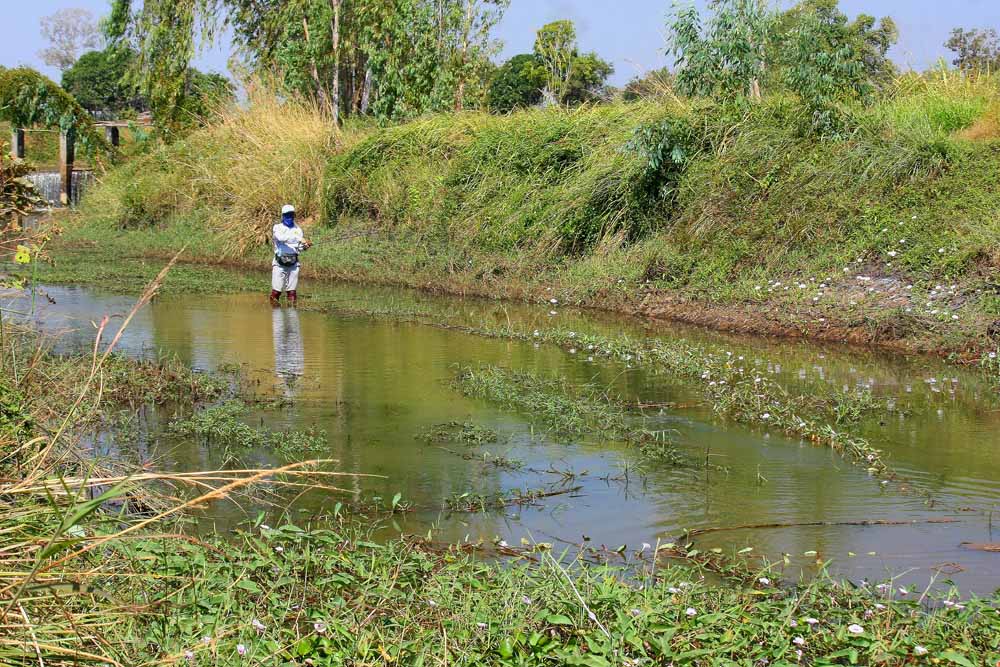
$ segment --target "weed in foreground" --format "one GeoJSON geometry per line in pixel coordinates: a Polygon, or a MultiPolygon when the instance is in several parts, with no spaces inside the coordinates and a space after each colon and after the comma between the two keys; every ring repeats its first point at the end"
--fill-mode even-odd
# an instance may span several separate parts
{"type": "Polygon", "coordinates": [[[288,524],[243,531],[231,542],[188,543],[155,539],[116,543],[112,548],[115,559],[148,584],[141,588],[113,582],[105,594],[138,610],[126,624],[102,629],[105,645],[123,665],[158,659],[216,666],[251,662],[337,664],[352,661],[426,664],[443,656],[456,665],[542,665],[739,664],[909,664],[933,657],[945,664],[985,664],[998,658],[996,601],[982,600],[894,600],[880,588],[854,587],[823,578],[809,585],[784,588],[773,585],[770,571],[755,576],[752,584],[708,584],[697,567],[659,565],[632,572],[559,559],[544,548],[521,550],[525,562],[503,564],[478,561],[461,549],[400,540],[378,545],[358,528],[312,529],[288,524]]]}

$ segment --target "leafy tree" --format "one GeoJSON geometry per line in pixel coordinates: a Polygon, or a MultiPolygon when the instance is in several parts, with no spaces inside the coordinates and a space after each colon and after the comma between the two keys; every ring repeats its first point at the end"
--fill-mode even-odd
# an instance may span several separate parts
{"type": "Polygon", "coordinates": [[[344,114],[372,112],[381,119],[399,119],[434,110],[457,109],[484,104],[492,56],[499,47],[488,35],[509,4],[509,0],[175,0],[144,0],[114,0],[108,33],[119,43],[128,43],[140,53],[135,72],[156,111],[165,116],[182,106],[186,70],[198,42],[211,42],[223,20],[233,29],[236,45],[253,72],[272,76],[290,93],[308,96],[329,109],[335,120],[344,114]]]}
{"type": "Polygon", "coordinates": [[[575,27],[571,21],[561,20],[544,25],[537,33],[534,48],[534,69],[531,74],[531,80],[536,83],[540,82],[542,87],[542,99],[557,104],[575,104],[609,98],[606,80],[614,70],[613,66],[592,52],[580,54],[578,50],[575,27]]]}
{"type": "Polygon", "coordinates": [[[853,22],[838,8],[838,0],[804,0],[779,16],[773,35],[772,51],[778,54],[779,65],[784,68],[797,57],[795,53],[796,46],[789,44],[796,39],[796,33],[801,30],[813,31],[819,30],[820,41],[816,43],[815,50],[825,52],[828,57],[843,57],[847,55],[859,61],[864,75],[873,86],[881,87],[891,82],[896,73],[896,68],[888,57],[888,51],[898,38],[898,30],[893,20],[887,16],[877,20],[871,16],[862,13],[853,22]],[[835,52],[845,48],[850,49],[850,54],[843,53],[838,56],[835,52]]]}
{"type": "Polygon", "coordinates": [[[781,22],[784,29],[777,32],[781,51],[779,58],[786,86],[801,98],[810,114],[813,129],[826,134],[836,133],[842,129],[841,105],[853,101],[867,102],[878,87],[890,81],[895,71],[887,56],[887,51],[895,41],[897,33],[895,25],[890,19],[883,19],[878,25],[873,17],[862,15],[852,22],[838,9],[836,0],[809,0],[794,8],[781,22]]]}
{"type": "Polygon", "coordinates": [[[499,50],[499,44],[490,39],[490,33],[509,6],[510,0],[453,0],[441,4],[439,11],[439,23],[443,38],[441,51],[446,69],[451,72],[455,80],[454,91],[455,110],[461,111],[464,107],[470,85],[476,85],[474,98],[477,103],[483,100],[487,89],[484,84],[494,72],[490,58],[499,50]]]}
{"type": "Polygon", "coordinates": [[[75,98],[45,76],[32,69],[23,67],[11,69],[0,67],[0,121],[5,121],[15,128],[25,128],[37,125],[64,131],[74,130],[85,152],[93,159],[98,159],[110,149],[101,132],[95,129],[92,117],[78,103],[75,98]]]}
{"type": "Polygon", "coordinates": [[[488,94],[489,110],[500,113],[506,113],[518,108],[534,106],[541,102],[543,88],[545,83],[540,62],[535,54],[519,54],[510,59],[501,66],[491,81],[488,94]]]}
{"type": "Polygon", "coordinates": [[[105,24],[105,32],[113,48],[131,48],[137,55],[130,72],[129,83],[136,85],[147,100],[158,128],[169,135],[180,130],[190,124],[190,116],[185,113],[186,97],[192,90],[192,77],[188,67],[197,47],[197,29],[202,41],[210,41],[219,27],[218,14],[223,0],[144,0],[139,8],[133,8],[133,0],[112,0],[111,14],[105,24]]]}
{"type": "Polygon", "coordinates": [[[41,19],[40,24],[42,36],[51,44],[38,54],[45,64],[65,71],[77,60],[81,53],[96,48],[100,45],[100,35],[94,15],[89,10],[78,8],[65,8],[41,19]]]}
{"type": "Polygon", "coordinates": [[[775,15],[768,10],[764,0],[711,0],[712,15],[705,27],[696,8],[691,3],[676,10],[669,21],[671,35],[669,49],[675,58],[677,68],[676,81],[678,89],[684,94],[713,96],[724,99],[760,98],[760,83],[766,72],[769,41],[775,15]]]}
{"type": "Polygon", "coordinates": [[[230,80],[222,74],[216,73],[203,73],[194,68],[190,68],[187,73],[185,85],[185,93],[182,98],[182,104],[178,110],[177,115],[181,122],[189,126],[196,126],[201,124],[211,115],[214,108],[232,102],[235,98],[234,88],[230,80]]]}
{"type": "Polygon", "coordinates": [[[812,129],[824,133],[838,132],[843,119],[840,110],[843,104],[853,101],[867,101],[878,87],[889,82],[895,71],[886,54],[897,38],[897,29],[891,19],[862,15],[852,22],[838,7],[838,0],[804,0],[790,10],[779,15],[769,11],[762,0],[711,0],[713,13],[704,27],[695,7],[688,5],[675,12],[672,19],[671,49],[677,60],[676,86],[680,92],[692,95],[707,95],[726,102],[760,98],[763,84],[792,91],[802,99],[810,116],[812,129]]]}
{"type": "Polygon", "coordinates": [[[610,90],[605,82],[614,70],[613,65],[602,59],[595,53],[591,52],[576,56],[572,63],[569,86],[563,101],[568,104],[576,104],[588,102],[604,101],[610,98],[610,90]]]}
{"type": "Polygon", "coordinates": [[[675,77],[668,67],[659,69],[648,72],[644,75],[634,77],[627,83],[622,91],[622,98],[626,101],[634,101],[658,95],[673,89],[675,85],[675,77]]]}
{"type": "Polygon", "coordinates": [[[944,46],[955,53],[956,57],[952,61],[955,66],[964,71],[994,71],[1000,69],[1000,37],[995,29],[976,29],[964,30],[960,28],[955,28],[944,46]]]}
{"type": "Polygon", "coordinates": [[[88,111],[118,114],[126,110],[144,111],[148,107],[135,86],[126,81],[131,64],[136,58],[135,53],[127,49],[109,49],[99,51],[92,51],[83,55],[69,68],[62,75],[62,87],[76,98],[79,103],[88,111]]]}
{"type": "Polygon", "coordinates": [[[538,30],[534,46],[534,53],[543,67],[546,94],[557,103],[562,103],[566,98],[570,89],[574,63],[578,55],[576,28],[570,20],[560,20],[547,24],[538,30]]]}

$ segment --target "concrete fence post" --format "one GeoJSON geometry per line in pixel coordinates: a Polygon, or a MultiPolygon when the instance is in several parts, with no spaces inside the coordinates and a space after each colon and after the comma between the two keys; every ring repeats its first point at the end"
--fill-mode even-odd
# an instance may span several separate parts
{"type": "Polygon", "coordinates": [[[65,206],[70,206],[72,203],[73,187],[72,177],[73,173],[73,166],[75,155],[75,129],[71,128],[60,134],[60,149],[59,162],[60,186],[60,201],[65,206]]]}
{"type": "Polygon", "coordinates": [[[25,133],[23,128],[12,128],[11,149],[11,157],[18,159],[23,159],[25,156],[25,133]]]}

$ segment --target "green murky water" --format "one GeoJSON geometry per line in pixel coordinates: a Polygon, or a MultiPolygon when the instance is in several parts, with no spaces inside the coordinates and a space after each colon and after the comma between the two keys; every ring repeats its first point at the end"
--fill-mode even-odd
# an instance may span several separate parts
{"type": "MultiPolygon", "coordinates": [[[[898,576],[900,584],[953,581],[965,592],[989,593],[1000,586],[1000,554],[968,549],[963,543],[1000,543],[1000,394],[978,375],[926,358],[897,358],[850,348],[720,335],[672,325],[653,325],[548,305],[528,306],[429,296],[400,290],[334,286],[312,290],[312,304],[432,313],[435,320],[470,324],[511,322],[527,330],[556,325],[584,332],[686,338],[742,357],[760,373],[778,378],[792,391],[869,386],[887,407],[865,421],[863,431],[914,489],[930,491],[931,497],[888,490],[831,451],[723,420],[710,409],[696,385],[548,346],[484,338],[451,329],[398,320],[266,307],[259,295],[161,298],[143,310],[124,335],[121,348],[134,355],[169,353],[203,370],[240,363],[262,392],[286,396],[292,404],[276,413],[257,415],[275,427],[318,427],[328,433],[328,457],[339,460],[338,470],[384,476],[346,481],[360,495],[390,498],[399,491],[415,510],[397,517],[390,529],[423,535],[432,525],[442,540],[530,540],[617,546],[675,541],[685,529],[726,528],[694,539],[698,549],[752,549],[775,561],[785,554],[807,573],[818,557],[832,561],[831,569],[857,580],[898,576]],[[561,375],[575,382],[597,383],[638,402],[678,406],[647,409],[648,427],[676,429],[681,450],[695,464],[680,467],[643,463],[625,445],[597,441],[565,442],[546,438],[528,416],[463,397],[449,383],[458,366],[482,363],[561,375]],[[548,497],[533,505],[484,514],[448,513],[443,499],[456,493],[499,493],[517,488],[561,490],[558,471],[573,471],[578,492],[548,497]],[[415,437],[439,423],[468,421],[498,431],[499,441],[471,448],[448,446],[477,455],[466,459],[415,437]],[[487,452],[525,462],[522,470],[501,470],[475,459],[487,452]],[[954,521],[897,526],[791,525],[810,523],[843,524],[865,520],[924,521],[954,521]],[[706,455],[725,470],[700,466],[706,455]],[[782,524],[767,528],[738,528],[762,524],[782,524]]],[[[88,344],[94,334],[89,322],[103,314],[126,312],[133,299],[77,288],[50,288],[37,317],[50,329],[63,331],[63,345],[88,344]]],[[[146,413],[150,433],[131,453],[169,469],[194,470],[220,466],[222,453],[205,446],[160,435],[156,426],[171,415],[146,413]]],[[[343,497],[314,493],[300,499],[300,507],[329,510],[343,497]]],[[[246,517],[231,508],[214,518],[223,527],[246,517]]],[[[257,463],[281,463],[271,452],[256,452],[257,463]]]]}

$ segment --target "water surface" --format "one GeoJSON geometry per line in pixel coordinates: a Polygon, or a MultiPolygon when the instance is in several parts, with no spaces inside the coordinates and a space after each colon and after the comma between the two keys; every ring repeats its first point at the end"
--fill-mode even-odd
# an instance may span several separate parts
{"type": "MultiPolygon", "coordinates": [[[[727,528],[694,538],[698,549],[720,548],[729,553],[747,547],[774,561],[788,553],[796,567],[811,572],[817,559],[832,560],[831,570],[857,580],[897,576],[901,585],[953,581],[965,592],[987,594],[1000,587],[1000,554],[967,549],[961,544],[1000,542],[992,520],[1000,502],[1000,396],[981,376],[928,358],[901,358],[845,347],[722,335],[687,327],[658,325],[546,305],[530,306],[430,296],[403,290],[332,286],[312,289],[308,303],[335,307],[331,313],[268,307],[261,295],[163,297],[142,310],[124,335],[120,348],[133,355],[171,354],[202,370],[239,363],[263,394],[289,398],[280,411],[252,415],[275,428],[321,428],[328,436],[328,452],[340,471],[381,475],[347,481],[362,498],[402,496],[415,510],[397,518],[392,530],[422,535],[432,526],[441,540],[522,540],[630,547],[678,540],[686,529],[727,528]],[[681,337],[731,354],[798,393],[825,388],[870,388],[883,404],[860,428],[919,493],[889,489],[830,450],[719,418],[693,383],[544,345],[493,339],[419,322],[348,314],[359,306],[430,315],[429,321],[457,324],[511,323],[528,330],[549,326],[613,335],[681,337]],[[640,461],[627,446],[593,439],[567,442],[550,438],[530,416],[464,397],[451,383],[460,365],[494,364],[605,386],[627,399],[670,406],[646,410],[647,427],[674,430],[687,464],[679,467],[640,461]],[[496,494],[518,488],[560,490],[560,471],[571,471],[576,492],[548,497],[535,505],[482,514],[448,513],[443,499],[461,493],[496,494]],[[476,447],[448,444],[444,450],[416,437],[444,422],[472,423],[498,431],[499,441],[476,447]],[[512,472],[482,463],[484,453],[521,460],[525,467],[512,472]],[[956,521],[898,526],[845,525],[863,520],[923,521],[944,519],[956,521]]],[[[134,299],[85,289],[48,287],[35,318],[50,330],[62,332],[60,346],[90,345],[93,319],[129,310],[134,299]]],[[[210,469],[224,464],[224,453],[200,443],[170,438],[155,429],[135,455],[172,470],[210,469]]],[[[298,502],[311,511],[330,510],[342,497],[314,492],[298,502]]],[[[224,528],[246,517],[230,507],[213,518],[224,528]]],[[[274,452],[253,452],[255,464],[281,464],[274,452]]],[[[152,424],[171,419],[171,413],[146,416],[152,424]]]]}

